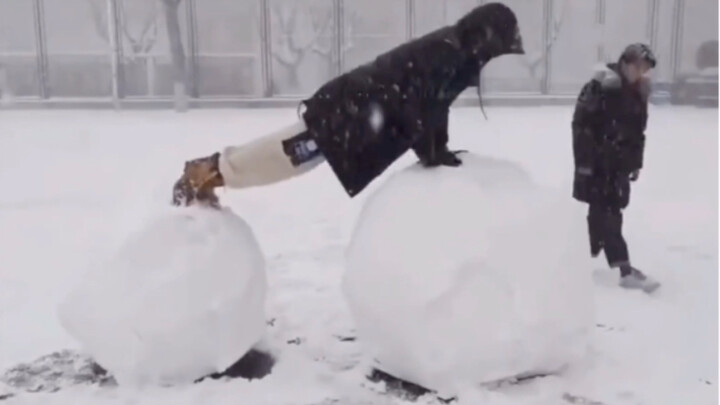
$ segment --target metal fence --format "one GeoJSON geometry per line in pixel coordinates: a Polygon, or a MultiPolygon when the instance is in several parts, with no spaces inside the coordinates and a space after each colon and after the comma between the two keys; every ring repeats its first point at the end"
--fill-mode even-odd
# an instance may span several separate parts
{"type": "MultiPolygon", "coordinates": [[[[180,0],[178,13],[189,97],[199,100],[228,99],[236,100],[293,98],[309,94],[327,79],[350,69],[403,42],[453,22],[483,0],[180,0]]],[[[168,14],[162,2],[174,0],[0,0],[0,90],[24,100],[166,100],[173,96],[173,63],[168,34],[168,14]]],[[[655,80],[670,82],[682,72],[697,70],[696,59],[701,43],[718,39],[718,0],[504,0],[518,15],[527,55],[502,57],[486,67],[482,84],[487,94],[535,97],[576,93],[597,64],[615,59],[624,45],[641,40],[653,45],[659,59],[655,80]]]]}

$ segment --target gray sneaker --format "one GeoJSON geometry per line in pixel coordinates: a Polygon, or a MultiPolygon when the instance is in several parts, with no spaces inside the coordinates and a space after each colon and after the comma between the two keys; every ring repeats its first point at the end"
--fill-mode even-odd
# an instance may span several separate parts
{"type": "Polygon", "coordinates": [[[643,291],[649,294],[655,291],[660,287],[660,283],[645,275],[638,269],[632,268],[631,273],[621,277],[619,285],[624,288],[629,289],[638,289],[643,291]]]}

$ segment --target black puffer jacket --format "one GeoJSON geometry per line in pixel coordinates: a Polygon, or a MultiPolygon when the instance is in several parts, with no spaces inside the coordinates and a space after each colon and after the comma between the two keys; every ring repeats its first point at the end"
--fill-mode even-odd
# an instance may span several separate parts
{"type": "Polygon", "coordinates": [[[627,83],[619,71],[618,63],[608,64],[606,71],[601,72],[584,86],[578,98],[572,122],[573,146],[575,169],[573,196],[580,201],[624,208],[629,204],[629,176],[634,171],[640,170],[643,166],[646,124],[648,119],[647,104],[649,85],[643,80],[634,85],[627,83]]]}
{"type": "Polygon", "coordinates": [[[468,87],[478,85],[480,69],[492,59],[505,54],[523,53],[522,42],[514,13],[503,4],[493,3],[478,7],[463,17],[454,25],[439,29],[424,36],[399,46],[378,57],[372,62],[358,67],[326,83],[310,98],[303,101],[305,109],[303,116],[308,130],[349,195],[354,197],[411,147],[426,165],[446,164],[451,154],[447,149],[447,132],[449,108],[458,95],[468,87]]]}

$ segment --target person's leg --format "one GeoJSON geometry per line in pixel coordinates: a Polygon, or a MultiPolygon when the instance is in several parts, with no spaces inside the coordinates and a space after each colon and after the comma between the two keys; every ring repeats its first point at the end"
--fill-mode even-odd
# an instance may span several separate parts
{"type": "Polygon", "coordinates": [[[621,276],[620,286],[629,289],[639,289],[649,293],[655,291],[661,284],[646,275],[632,265],[629,258],[628,247],[622,232],[623,218],[622,210],[617,207],[610,207],[606,212],[604,243],[604,248],[607,260],[611,268],[618,268],[621,276]]]}
{"type": "Polygon", "coordinates": [[[324,157],[317,148],[312,138],[307,134],[304,122],[300,121],[292,125],[285,127],[245,144],[225,147],[222,151],[208,156],[186,161],[183,175],[175,184],[173,190],[173,204],[178,205],[188,205],[196,200],[207,202],[214,206],[219,204],[214,192],[215,188],[224,186],[235,189],[263,186],[284,181],[306,173],[325,161],[324,157]]]}
{"type": "Polygon", "coordinates": [[[603,249],[604,239],[604,230],[605,214],[604,207],[596,203],[590,203],[589,205],[587,218],[591,257],[597,257],[603,249]]]}
{"type": "Polygon", "coordinates": [[[622,233],[623,217],[622,210],[616,207],[606,207],[604,218],[604,229],[603,246],[609,266],[612,268],[619,268],[622,277],[628,275],[631,271],[629,255],[627,244],[622,233]]]}
{"type": "Polygon", "coordinates": [[[286,127],[243,145],[226,147],[220,154],[218,165],[218,169],[224,181],[225,186],[236,189],[267,185],[280,182],[306,173],[318,166],[324,159],[317,146],[307,133],[305,124],[301,121],[293,125],[286,127]]]}

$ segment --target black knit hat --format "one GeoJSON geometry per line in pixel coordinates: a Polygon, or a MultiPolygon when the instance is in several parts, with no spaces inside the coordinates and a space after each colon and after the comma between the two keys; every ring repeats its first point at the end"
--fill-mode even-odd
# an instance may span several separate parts
{"type": "Polygon", "coordinates": [[[649,63],[652,69],[655,67],[657,62],[654,54],[648,45],[641,43],[635,43],[627,46],[623,52],[620,57],[621,62],[631,63],[639,60],[643,60],[649,63]]]}

